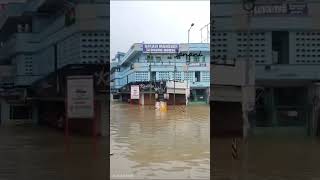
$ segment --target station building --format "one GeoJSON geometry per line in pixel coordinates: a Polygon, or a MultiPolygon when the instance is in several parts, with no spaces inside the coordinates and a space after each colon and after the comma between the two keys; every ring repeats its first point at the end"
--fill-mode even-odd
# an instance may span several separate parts
{"type": "Polygon", "coordinates": [[[234,59],[238,61],[247,59],[247,48],[249,48],[249,59],[255,63],[256,108],[256,121],[250,125],[256,129],[269,129],[273,132],[278,130],[286,133],[288,129],[308,134],[315,134],[319,133],[319,87],[320,75],[319,71],[320,67],[320,25],[319,16],[320,2],[299,0],[267,1],[257,0],[255,8],[252,14],[250,14],[250,21],[247,21],[247,12],[243,9],[242,0],[215,0],[211,5],[213,14],[211,26],[215,29],[211,33],[211,45],[212,61],[216,61],[219,59],[229,60],[234,59]],[[249,35],[247,34],[249,26],[249,35]],[[249,40],[249,47],[247,45],[249,40]]]}
{"type": "MultiPolygon", "coordinates": [[[[70,64],[104,64],[109,61],[109,15],[108,10],[109,8],[107,0],[79,0],[75,1],[53,0],[29,0],[24,2],[4,4],[0,12],[0,116],[0,124],[4,126],[14,124],[19,121],[34,123],[39,123],[39,101],[44,101],[41,103],[50,103],[48,99],[55,101],[60,98],[52,96],[45,99],[35,101],[29,90],[35,83],[46,79],[49,74],[56,73],[62,68],[70,64]]],[[[54,84],[46,83],[48,87],[55,86],[54,84]]]]}
{"type": "Polygon", "coordinates": [[[141,98],[139,100],[139,104],[154,104],[155,98],[155,88],[160,87],[161,82],[166,84],[166,92],[168,95],[168,104],[173,104],[174,93],[176,97],[176,104],[186,104],[186,96],[189,96],[189,102],[209,102],[210,72],[210,59],[209,44],[205,43],[200,43],[180,44],[149,44],[137,43],[132,45],[127,53],[119,53],[115,56],[114,61],[111,66],[111,89],[113,98],[119,98],[127,102],[130,98],[130,85],[140,85],[141,98]],[[190,59],[187,58],[186,54],[190,55],[190,59]]]}

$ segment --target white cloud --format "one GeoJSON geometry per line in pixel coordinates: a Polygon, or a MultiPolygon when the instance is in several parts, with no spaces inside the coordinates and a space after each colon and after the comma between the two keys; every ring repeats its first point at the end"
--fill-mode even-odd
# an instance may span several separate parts
{"type": "Polygon", "coordinates": [[[111,12],[110,16],[111,28],[111,59],[117,51],[121,51],[126,52],[132,44],[144,41],[146,43],[187,43],[187,32],[192,22],[195,24],[190,33],[190,42],[201,42],[200,28],[209,23],[210,19],[210,1],[128,1],[124,2],[118,1],[111,1],[111,12]]]}

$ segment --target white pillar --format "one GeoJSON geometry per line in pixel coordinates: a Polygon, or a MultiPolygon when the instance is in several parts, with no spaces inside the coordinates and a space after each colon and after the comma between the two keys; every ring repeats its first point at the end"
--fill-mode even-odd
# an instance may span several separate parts
{"type": "Polygon", "coordinates": [[[143,93],[140,94],[140,99],[139,100],[141,105],[144,105],[144,98],[145,94],[143,93]]]}

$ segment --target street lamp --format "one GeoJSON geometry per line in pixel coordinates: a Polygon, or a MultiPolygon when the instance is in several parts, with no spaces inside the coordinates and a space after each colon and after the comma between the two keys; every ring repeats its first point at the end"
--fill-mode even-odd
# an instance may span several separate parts
{"type": "Polygon", "coordinates": [[[210,23],[207,24],[201,28],[200,27],[201,37],[201,44],[203,42],[203,38],[202,33],[204,28],[206,28],[207,32],[206,39],[207,44],[209,41],[209,27],[210,23]]]}
{"type": "Polygon", "coordinates": [[[152,103],[151,102],[152,88],[152,78],[151,63],[151,48],[149,51],[149,55],[147,56],[149,61],[149,77],[150,75],[149,84],[149,102],[150,104],[149,109],[151,109],[152,103]]]}
{"type": "MultiPolygon", "coordinates": [[[[188,30],[188,52],[186,58],[187,75],[188,79],[187,80],[187,88],[188,90],[189,82],[189,73],[188,66],[190,59],[189,52],[190,48],[189,47],[189,42],[190,32],[191,28],[195,25],[194,24],[193,22],[188,30]]],[[[187,92],[189,93],[185,95],[187,96],[186,99],[186,105],[188,105],[188,100],[190,92],[189,92],[190,90],[190,88],[187,92]]]]}
{"type": "MultiPolygon", "coordinates": [[[[247,13],[247,42],[246,63],[246,67],[245,72],[246,70],[245,87],[245,91],[248,91],[249,83],[250,85],[249,78],[250,58],[250,37],[251,39],[250,32],[250,17],[255,7],[255,4],[256,0],[243,0],[242,2],[243,8],[247,13]]],[[[243,134],[244,139],[243,162],[244,173],[245,177],[243,178],[246,178],[248,170],[248,138],[248,130],[250,126],[249,119],[249,113],[248,109],[249,109],[247,100],[246,98],[245,103],[246,103],[244,107],[245,107],[244,115],[243,134]]],[[[248,98],[248,96],[245,97],[248,98]]]]}
{"type": "Polygon", "coordinates": [[[255,4],[256,0],[243,0],[243,9],[248,12],[249,12],[249,13],[253,11],[255,7],[255,4]]]}
{"type": "MultiPolygon", "coordinates": [[[[248,87],[250,83],[249,81],[249,77],[250,59],[250,37],[251,39],[250,32],[250,26],[251,14],[255,7],[255,1],[257,0],[243,0],[243,8],[247,13],[247,40],[246,57],[246,68],[245,73],[246,71],[245,80],[245,86],[248,87]]],[[[245,125],[246,125],[244,129],[244,137],[246,140],[247,136],[247,128],[250,126],[248,118],[248,112],[245,112],[247,116],[245,120],[245,125]]]]}
{"type": "MultiPolygon", "coordinates": [[[[176,58],[174,58],[174,81],[173,79],[174,87],[174,98],[173,101],[174,99],[173,105],[174,103],[174,108],[175,110],[176,100],[176,93],[175,88],[176,74],[176,58]]],[[[179,50],[177,49],[176,49],[176,50],[177,55],[179,50]]]]}

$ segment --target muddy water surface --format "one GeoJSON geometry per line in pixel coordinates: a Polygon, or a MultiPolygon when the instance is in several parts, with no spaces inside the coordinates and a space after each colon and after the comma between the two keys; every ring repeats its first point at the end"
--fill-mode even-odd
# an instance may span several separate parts
{"type": "Polygon", "coordinates": [[[111,148],[110,150],[113,154],[110,159],[111,165],[111,178],[116,179],[209,179],[210,173],[210,139],[209,106],[205,105],[194,105],[187,108],[183,106],[178,106],[174,109],[170,106],[167,113],[161,113],[146,106],[145,107],[126,104],[113,104],[111,108],[111,123],[110,127],[111,131],[111,148]]]}

